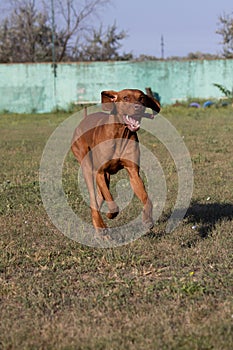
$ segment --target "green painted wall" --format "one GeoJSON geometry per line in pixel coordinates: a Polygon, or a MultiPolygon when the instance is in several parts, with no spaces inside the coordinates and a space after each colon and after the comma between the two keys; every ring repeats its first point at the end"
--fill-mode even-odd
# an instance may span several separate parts
{"type": "Polygon", "coordinates": [[[207,99],[213,97],[217,98],[222,95],[217,88],[213,86],[213,83],[219,83],[224,85],[230,90],[233,85],[233,60],[205,60],[201,61],[158,61],[136,62],[100,62],[84,63],[58,64],[57,71],[57,76],[54,80],[53,72],[51,64],[0,64],[0,111],[6,111],[22,113],[39,112],[49,112],[53,110],[57,107],[65,109],[69,107],[70,103],[93,102],[100,102],[100,91],[109,89],[120,90],[124,88],[137,88],[145,91],[145,87],[150,87],[160,94],[162,104],[171,104],[178,100],[185,99],[189,97],[198,98],[198,97],[207,99]]]}

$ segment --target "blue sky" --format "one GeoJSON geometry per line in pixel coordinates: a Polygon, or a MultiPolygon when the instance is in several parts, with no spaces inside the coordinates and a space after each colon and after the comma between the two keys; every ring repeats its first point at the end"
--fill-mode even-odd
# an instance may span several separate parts
{"type": "Polygon", "coordinates": [[[221,36],[215,33],[217,28],[218,18],[222,13],[231,14],[233,11],[233,0],[166,0],[138,0],[131,1],[123,0],[112,0],[112,5],[107,7],[101,17],[103,21],[104,25],[112,24],[115,19],[118,29],[125,29],[128,33],[129,37],[124,40],[123,47],[123,51],[128,52],[132,51],[134,55],[145,54],[161,57],[161,36],[163,33],[165,45],[164,49],[165,53],[165,57],[174,56],[184,56],[191,52],[202,51],[200,52],[216,54],[221,52],[222,46],[219,44],[221,40],[221,36]]]}

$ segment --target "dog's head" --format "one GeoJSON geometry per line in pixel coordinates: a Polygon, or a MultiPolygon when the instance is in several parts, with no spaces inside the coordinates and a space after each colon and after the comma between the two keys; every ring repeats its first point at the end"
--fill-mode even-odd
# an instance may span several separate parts
{"type": "Polygon", "coordinates": [[[101,96],[104,111],[105,110],[109,110],[112,114],[116,114],[120,117],[122,121],[131,131],[135,131],[139,130],[140,126],[141,119],[144,115],[145,109],[150,108],[153,110],[154,114],[159,113],[160,109],[160,105],[158,101],[152,97],[145,94],[141,91],[136,89],[125,89],[118,92],[112,90],[108,91],[102,91],[101,96]]]}

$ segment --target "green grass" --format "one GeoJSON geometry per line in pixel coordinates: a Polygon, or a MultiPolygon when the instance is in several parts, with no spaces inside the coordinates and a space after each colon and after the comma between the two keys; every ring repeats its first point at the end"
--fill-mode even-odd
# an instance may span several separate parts
{"type": "MultiPolygon", "coordinates": [[[[143,131],[139,135],[142,142],[155,153],[163,168],[168,188],[167,199],[163,214],[151,234],[125,246],[112,249],[97,249],[84,246],[67,238],[54,227],[44,210],[40,196],[38,172],[41,155],[48,138],[57,125],[69,115],[63,113],[43,115],[0,115],[1,164],[0,193],[0,230],[1,234],[0,251],[0,349],[61,349],[65,350],[140,349],[180,349],[184,350],[233,349],[233,306],[232,302],[233,272],[232,245],[233,193],[233,145],[232,141],[233,127],[233,109],[229,108],[191,109],[183,107],[167,107],[161,112],[180,132],[190,152],[193,164],[195,185],[191,204],[186,216],[178,228],[169,234],[165,232],[167,220],[175,202],[177,191],[177,176],[174,165],[164,146],[143,131]]],[[[64,165],[63,180],[68,199],[74,208],[82,213],[84,218],[90,217],[89,210],[81,198],[77,198],[76,174],[78,166],[70,153],[64,165]]],[[[117,222],[126,221],[138,212],[140,205],[136,200],[119,218],[117,222]]]]}

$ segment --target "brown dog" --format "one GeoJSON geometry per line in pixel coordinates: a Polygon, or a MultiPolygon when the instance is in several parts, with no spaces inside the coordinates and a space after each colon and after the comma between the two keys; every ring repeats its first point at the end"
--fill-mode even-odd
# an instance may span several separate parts
{"type": "Polygon", "coordinates": [[[88,115],[83,119],[75,131],[71,147],[75,157],[81,165],[83,173],[87,186],[89,192],[92,221],[97,233],[100,233],[106,226],[100,214],[100,209],[104,199],[107,203],[109,211],[106,216],[112,219],[118,214],[119,209],[113,199],[109,189],[110,179],[110,175],[114,174],[124,168],[128,171],[131,186],[134,192],[143,204],[143,223],[149,228],[153,228],[152,209],[152,204],[145,189],[143,182],[139,174],[139,163],[140,153],[138,139],[136,132],[140,127],[140,122],[142,117],[154,117],[145,112],[146,107],[150,108],[157,113],[160,111],[160,105],[158,101],[139,90],[133,89],[126,89],[118,92],[114,91],[104,91],[101,93],[103,109],[110,111],[110,114],[101,112],[88,115]],[[95,191],[95,180],[97,185],[97,191],[95,191]]]}

